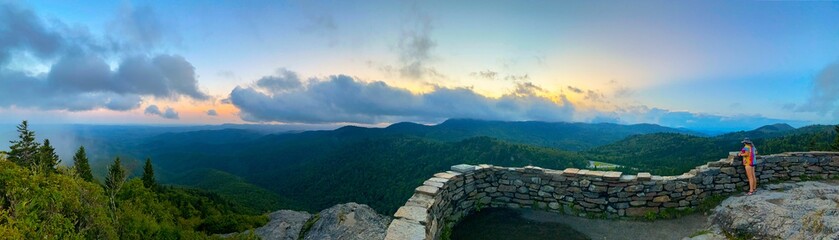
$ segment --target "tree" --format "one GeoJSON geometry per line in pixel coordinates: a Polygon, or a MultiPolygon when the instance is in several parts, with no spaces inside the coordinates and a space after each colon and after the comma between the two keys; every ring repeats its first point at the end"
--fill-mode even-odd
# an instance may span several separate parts
{"type": "Polygon", "coordinates": [[[836,136],[833,143],[831,145],[831,149],[834,151],[839,151],[839,125],[836,125],[834,128],[835,133],[836,131],[836,136]]]}
{"type": "Polygon", "coordinates": [[[77,151],[74,157],[74,167],[76,172],[78,176],[88,182],[93,182],[94,180],[84,146],[81,146],[77,151]]]}
{"type": "Polygon", "coordinates": [[[110,200],[111,205],[111,209],[113,216],[115,222],[118,222],[117,214],[116,200],[116,196],[119,192],[123,185],[126,179],[126,172],[122,165],[118,156],[113,163],[113,164],[108,167],[108,172],[105,178],[105,189],[108,196],[110,200]]]}
{"type": "Polygon", "coordinates": [[[39,145],[35,140],[35,132],[28,130],[28,123],[25,119],[21,124],[16,127],[19,134],[19,140],[11,141],[12,145],[8,154],[8,159],[22,167],[30,168],[34,168],[34,165],[37,161],[39,145]]]}
{"type": "Polygon", "coordinates": [[[36,167],[37,166],[38,170],[37,171],[42,173],[49,174],[56,172],[56,168],[60,161],[59,156],[55,153],[55,149],[51,145],[49,139],[45,139],[44,142],[39,149],[36,167]]]}
{"type": "Polygon", "coordinates": [[[156,187],[156,182],[154,176],[154,172],[150,158],[147,158],[147,159],[145,163],[144,169],[142,177],[143,185],[148,188],[154,190],[156,187]]]}

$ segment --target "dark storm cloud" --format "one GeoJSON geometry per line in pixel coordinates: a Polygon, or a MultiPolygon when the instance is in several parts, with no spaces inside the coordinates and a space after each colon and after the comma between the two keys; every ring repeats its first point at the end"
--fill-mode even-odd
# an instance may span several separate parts
{"type": "Polygon", "coordinates": [[[564,121],[571,120],[575,107],[563,97],[560,104],[535,94],[540,88],[531,84],[522,84],[516,92],[507,94],[499,98],[490,98],[479,94],[468,88],[448,88],[438,87],[429,93],[415,94],[405,89],[394,87],[380,81],[365,82],[343,74],[322,79],[312,79],[304,86],[288,91],[275,91],[256,85],[235,88],[228,98],[230,102],[240,109],[242,120],[258,122],[333,123],[347,122],[354,123],[377,123],[407,120],[426,121],[435,121],[448,118],[470,118],[504,120],[529,120],[564,121]]]}
{"type": "MultiPolygon", "coordinates": [[[[199,90],[194,67],[183,57],[176,55],[152,55],[145,53],[126,54],[103,47],[107,41],[98,41],[82,28],[69,28],[61,22],[53,21],[51,25],[45,24],[42,19],[30,11],[12,4],[0,4],[0,87],[0,108],[13,106],[52,110],[84,111],[100,108],[121,111],[136,109],[141,105],[143,97],[152,96],[158,98],[175,100],[183,96],[197,100],[206,100],[210,97],[199,90]],[[40,61],[52,64],[46,73],[34,74],[27,71],[9,68],[6,63],[14,60],[15,55],[30,54],[40,61]],[[122,58],[114,69],[104,60],[114,55],[129,57],[122,58]]],[[[157,44],[160,40],[148,35],[144,41],[157,44]]],[[[142,21],[155,21],[147,14],[142,17],[142,21]]],[[[143,31],[152,31],[150,27],[141,27],[143,31]]]]}
{"type": "Polygon", "coordinates": [[[145,109],[144,113],[148,115],[155,115],[168,119],[179,119],[179,115],[178,114],[174,109],[170,107],[166,107],[166,108],[162,113],[161,110],[155,105],[150,105],[145,109]]]}

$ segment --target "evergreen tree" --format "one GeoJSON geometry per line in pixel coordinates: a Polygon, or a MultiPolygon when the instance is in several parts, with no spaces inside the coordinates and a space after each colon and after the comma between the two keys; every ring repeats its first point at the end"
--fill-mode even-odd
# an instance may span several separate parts
{"type": "Polygon", "coordinates": [[[154,172],[150,158],[147,158],[146,162],[145,163],[142,179],[144,186],[148,188],[153,190],[156,189],[156,182],[154,176],[154,172]]]}
{"type": "Polygon", "coordinates": [[[92,182],[94,181],[93,177],[87,156],[85,150],[84,146],[81,146],[77,151],[74,157],[74,167],[77,175],[81,178],[88,182],[92,182]]]}
{"type": "Polygon", "coordinates": [[[37,161],[39,145],[35,140],[35,132],[28,130],[28,122],[24,120],[21,124],[16,127],[19,134],[19,140],[14,141],[10,141],[11,145],[8,155],[8,159],[22,167],[33,168],[37,161]]]}
{"type": "Polygon", "coordinates": [[[831,149],[834,151],[839,151],[839,125],[836,125],[834,128],[835,133],[836,131],[836,136],[833,143],[831,145],[831,149]]]}
{"type": "Polygon", "coordinates": [[[126,172],[122,165],[118,156],[113,163],[113,164],[108,167],[108,172],[105,178],[105,189],[110,201],[111,206],[112,215],[116,223],[118,221],[117,214],[116,197],[123,185],[126,179],[126,172]]]}
{"type": "Polygon", "coordinates": [[[42,172],[48,174],[56,172],[57,167],[60,162],[59,156],[55,153],[55,149],[51,145],[49,139],[45,139],[43,144],[39,149],[36,167],[38,168],[37,172],[42,172]]]}

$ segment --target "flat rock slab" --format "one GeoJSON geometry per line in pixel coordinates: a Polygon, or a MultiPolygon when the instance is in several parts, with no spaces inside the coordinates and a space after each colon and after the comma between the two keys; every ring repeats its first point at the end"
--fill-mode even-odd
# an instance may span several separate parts
{"type": "Polygon", "coordinates": [[[427,222],[428,216],[428,210],[425,208],[414,206],[404,206],[400,207],[394,215],[394,217],[398,218],[402,218],[424,224],[427,222]]]}
{"type": "MultiPolygon", "coordinates": [[[[302,227],[307,220],[311,218],[312,215],[306,212],[286,210],[280,210],[269,214],[269,222],[264,226],[254,229],[254,235],[255,235],[264,240],[297,240],[302,227]]],[[[231,237],[237,233],[233,233],[221,235],[219,236],[226,237],[231,237]]],[[[251,234],[251,230],[248,230],[240,234],[247,236],[251,234]]]]}
{"type": "Polygon", "coordinates": [[[373,209],[366,205],[354,203],[348,203],[344,204],[339,204],[320,212],[320,219],[315,223],[303,239],[310,240],[373,240],[384,239],[387,228],[391,221],[390,218],[376,213],[373,209]]]}
{"type": "Polygon", "coordinates": [[[711,217],[712,223],[727,232],[737,234],[747,234],[762,239],[839,239],[839,182],[800,182],[768,185],[763,189],[778,189],[776,190],[759,190],[756,194],[749,196],[744,195],[732,197],[722,202],[715,210],[711,217]]]}
{"type": "Polygon", "coordinates": [[[393,220],[387,230],[387,236],[384,240],[424,240],[426,239],[424,226],[414,223],[409,222],[401,219],[393,220]]]}
{"type": "Polygon", "coordinates": [[[476,168],[476,166],[465,164],[459,164],[451,167],[451,170],[457,172],[464,173],[468,173],[474,171],[476,168]]]}

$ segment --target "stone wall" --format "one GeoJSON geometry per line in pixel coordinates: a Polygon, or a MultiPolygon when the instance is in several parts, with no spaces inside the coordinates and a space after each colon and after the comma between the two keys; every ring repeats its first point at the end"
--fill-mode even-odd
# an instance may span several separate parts
{"type": "MultiPolygon", "coordinates": [[[[555,170],[534,167],[512,168],[487,165],[455,165],[450,171],[438,173],[416,188],[414,195],[394,214],[394,219],[388,227],[386,239],[438,240],[443,229],[450,228],[466,215],[484,207],[534,208],[583,216],[627,217],[639,217],[649,213],[656,213],[666,208],[684,209],[697,206],[706,196],[735,192],[748,185],[745,170],[739,157],[730,156],[729,158],[707,163],[678,176],[653,176],[648,173],[640,173],[636,175],[625,175],[620,172],[607,172],[575,169],[555,170]]],[[[763,183],[788,180],[797,181],[818,178],[830,178],[839,177],[839,152],[797,152],[763,156],[759,156],[756,171],[757,178],[763,183]]]]}

